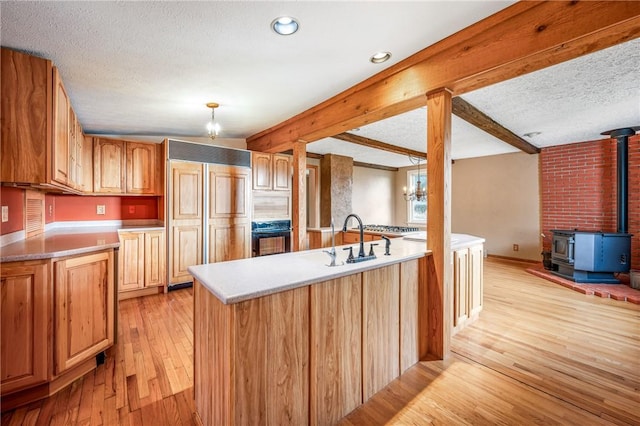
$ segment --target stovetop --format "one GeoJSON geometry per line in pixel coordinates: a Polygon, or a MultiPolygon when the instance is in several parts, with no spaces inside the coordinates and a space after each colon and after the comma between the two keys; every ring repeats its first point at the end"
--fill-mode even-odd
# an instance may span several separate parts
{"type": "Polygon", "coordinates": [[[388,233],[401,234],[413,232],[417,232],[420,230],[418,227],[398,226],[381,225],[373,224],[364,225],[364,231],[371,232],[388,233]]]}

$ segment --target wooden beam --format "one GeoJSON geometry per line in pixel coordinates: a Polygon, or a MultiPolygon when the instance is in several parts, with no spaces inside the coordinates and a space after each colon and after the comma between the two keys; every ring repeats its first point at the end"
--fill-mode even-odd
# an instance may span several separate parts
{"type": "Polygon", "coordinates": [[[307,235],[306,225],[307,221],[306,202],[306,143],[297,142],[293,144],[293,158],[292,201],[292,251],[306,250],[306,241],[307,235]]]}
{"type": "Polygon", "coordinates": [[[451,92],[443,90],[427,95],[427,153],[429,157],[427,164],[428,197],[427,208],[427,248],[433,251],[427,262],[427,278],[428,334],[425,342],[420,343],[420,352],[423,357],[426,351],[429,358],[444,359],[448,358],[453,316],[453,266],[451,248],[451,120],[452,99],[451,92]]]}
{"type": "Polygon", "coordinates": [[[482,130],[506,143],[527,153],[532,154],[539,153],[540,149],[536,147],[504,127],[463,99],[459,97],[455,97],[452,101],[452,112],[457,116],[482,130]]]}
{"type": "Polygon", "coordinates": [[[396,172],[400,169],[400,168],[387,166],[361,162],[356,162],[354,161],[353,165],[356,167],[361,167],[380,170],[396,172]]]}
{"type": "Polygon", "coordinates": [[[373,139],[345,132],[332,136],[333,138],[352,143],[389,152],[402,155],[409,155],[413,157],[426,159],[426,153],[393,145],[373,139]]]}
{"type": "Polygon", "coordinates": [[[279,152],[290,148],[293,141],[311,142],[415,109],[426,104],[425,94],[447,86],[457,95],[547,67],[633,39],[640,36],[640,1],[522,1],[514,4],[430,46],[389,68],[316,106],[286,121],[247,138],[248,149],[266,152],[279,152]]]}

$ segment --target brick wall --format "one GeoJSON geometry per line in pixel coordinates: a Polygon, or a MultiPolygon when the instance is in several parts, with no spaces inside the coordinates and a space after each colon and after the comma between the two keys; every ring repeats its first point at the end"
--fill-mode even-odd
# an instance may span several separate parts
{"type": "MultiPolygon", "coordinates": [[[[542,244],[546,250],[550,250],[552,235],[550,229],[575,229],[593,231],[615,232],[617,227],[616,206],[616,139],[608,139],[557,146],[543,149],[540,155],[541,219],[541,228],[545,236],[542,244]]],[[[629,138],[629,233],[633,234],[631,268],[640,269],[640,135],[629,138]]]]}

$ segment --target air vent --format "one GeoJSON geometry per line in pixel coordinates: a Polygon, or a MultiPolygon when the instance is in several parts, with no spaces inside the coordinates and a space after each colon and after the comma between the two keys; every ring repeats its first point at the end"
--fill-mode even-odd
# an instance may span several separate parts
{"type": "Polygon", "coordinates": [[[44,232],[44,224],[45,198],[43,193],[27,190],[25,196],[25,234],[26,238],[38,235],[44,232]]]}
{"type": "Polygon", "coordinates": [[[182,160],[198,162],[246,167],[251,167],[251,155],[250,151],[227,148],[218,146],[195,143],[172,140],[168,140],[168,159],[182,160]]]}

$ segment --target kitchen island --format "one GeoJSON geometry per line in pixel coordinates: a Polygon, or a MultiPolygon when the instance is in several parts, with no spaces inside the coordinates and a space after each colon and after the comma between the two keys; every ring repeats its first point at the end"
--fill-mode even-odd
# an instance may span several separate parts
{"type": "MultiPolygon", "coordinates": [[[[338,267],[328,267],[329,257],[320,249],[189,267],[189,271],[194,277],[194,388],[197,412],[203,424],[332,424],[360,405],[426,355],[426,331],[428,324],[426,281],[427,258],[431,255],[424,242],[396,238],[391,241],[391,255],[385,257],[383,245],[374,246],[377,259],[351,264],[340,264],[348,257],[343,248],[353,247],[355,255],[358,251],[358,244],[338,247],[338,267]]],[[[466,243],[483,243],[482,239],[468,236],[466,243]]],[[[365,251],[369,253],[369,243],[365,243],[365,251]]]]}

